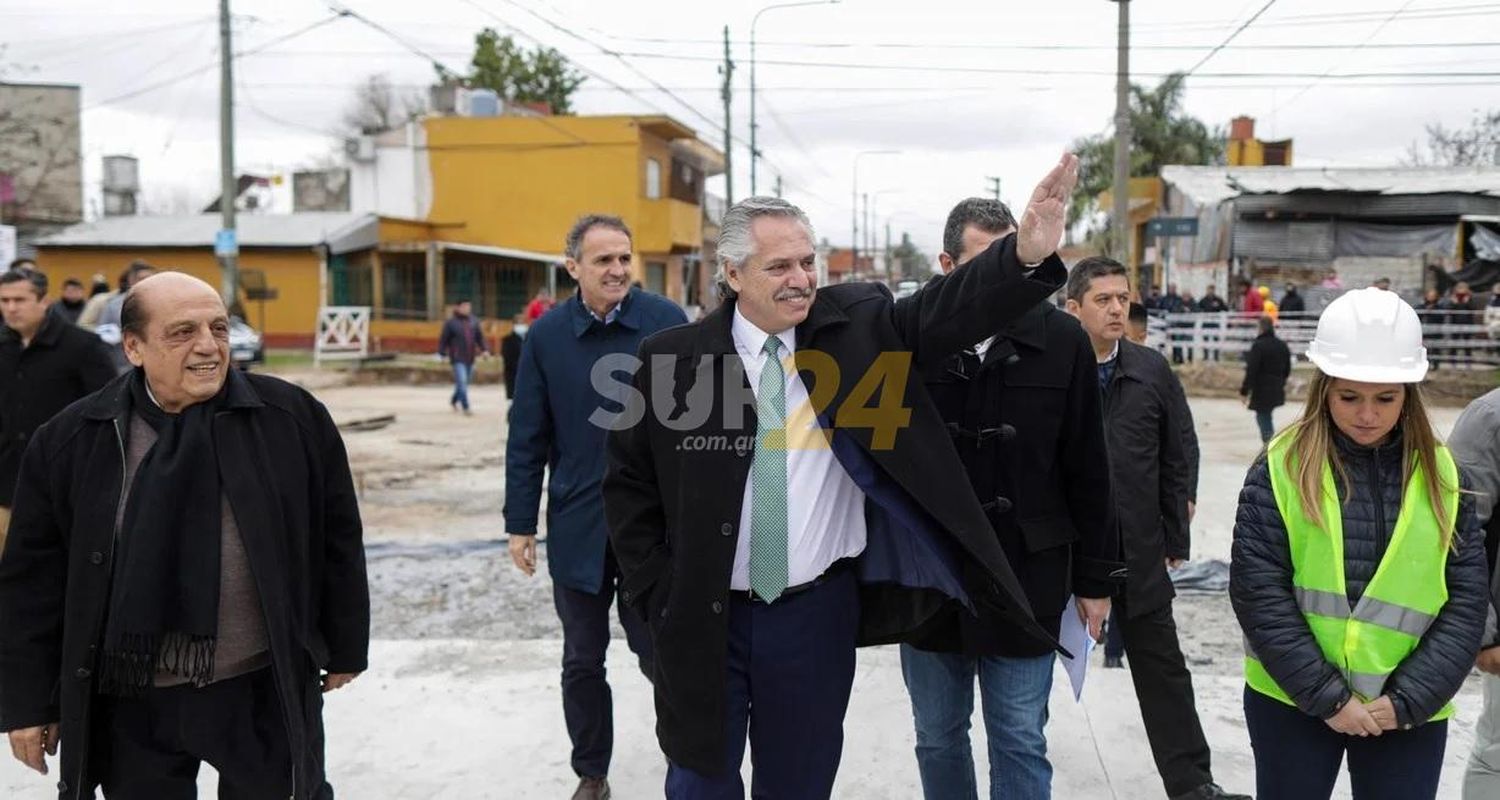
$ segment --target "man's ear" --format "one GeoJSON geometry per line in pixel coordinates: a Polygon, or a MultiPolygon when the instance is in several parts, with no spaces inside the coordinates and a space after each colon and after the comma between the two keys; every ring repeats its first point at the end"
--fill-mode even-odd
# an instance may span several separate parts
{"type": "Polygon", "coordinates": [[[939,252],[939,264],[941,269],[944,274],[950,273],[956,266],[952,257],[947,252],[939,252]]]}
{"type": "Polygon", "coordinates": [[[1070,298],[1065,301],[1065,310],[1070,314],[1076,317],[1080,316],[1081,306],[1076,300],[1070,298]]]}
{"type": "Polygon", "coordinates": [[[122,343],[122,347],[129,362],[136,367],[140,367],[144,365],[143,342],[136,334],[127,332],[123,334],[122,343]]]}

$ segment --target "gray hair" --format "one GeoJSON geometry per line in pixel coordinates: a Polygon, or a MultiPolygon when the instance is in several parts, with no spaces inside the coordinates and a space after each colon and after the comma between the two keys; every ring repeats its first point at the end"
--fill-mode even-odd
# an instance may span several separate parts
{"type": "Polygon", "coordinates": [[[796,219],[804,227],[810,242],[816,242],[815,231],[806,213],[798,207],[780,198],[765,196],[756,196],[746,198],[732,205],[723,215],[717,246],[716,257],[718,268],[716,280],[720,297],[724,299],[733,299],[737,294],[730,286],[727,279],[727,265],[732,264],[743,266],[754,253],[752,227],[755,220],[764,217],[779,217],[796,219]]]}
{"type": "Polygon", "coordinates": [[[589,214],[579,218],[570,229],[565,240],[565,256],[577,262],[582,256],[581,247],[582,241],[588,232],[596,227],[602,227],[617,230],[633,240],[630,229],[620,217],[606,214],[589,214]]]}
{"type": "Polygon", "coordinates": [[[951,210],[946,222],[943,235],[943,251],[956,262],[960,257],[963,246],[963,233],[967,227],[972,226],[987,233],[996,234],[1018,227],[1016,220],[1009,208],[999,201],[991,198],[972,197],[962,201],[951,210]]]}

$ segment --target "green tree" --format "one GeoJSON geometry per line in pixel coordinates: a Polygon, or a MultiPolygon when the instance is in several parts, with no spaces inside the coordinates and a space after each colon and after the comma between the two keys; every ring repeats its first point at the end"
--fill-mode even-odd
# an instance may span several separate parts
{"type": "MultiPolygon", "coordinates": [[[[1164,165],[1209,165],[1224,163],[1224,136],[1221,128],[1211,129],[1201,121],[1184,113],[1182,107],[1186,76],[1175,72],[1151,90],[1132,83],[1130,90],[1131,141],[1130,148],[1130,177],[1154,177],[1164,165]]],[[[1096,135],[1075,140],[1070,148],[1080,159],[1079,178],[1069,210],[1069,225],[1096,211],[1098,194],[1113,187],[1115,136],[1096,135]]]]}
{"type": "Polygon", "coordinates": [[[573,114],[572,97],[585,78],[562,54],[551,48],[539,47],[530,53],[520,48],[510,36],[500,34],[491,28],[484,28],[475,38],[475,52],[471,62],[471,71],[464,82],[471,87],[492,89],[504,99],[513,102],[546,102],[555,114],[573,114]]]}

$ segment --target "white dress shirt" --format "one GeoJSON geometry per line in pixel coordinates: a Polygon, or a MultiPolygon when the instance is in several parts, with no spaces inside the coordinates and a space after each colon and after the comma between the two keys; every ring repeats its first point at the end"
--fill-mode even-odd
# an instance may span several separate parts
{"type": "MultiPolygon", "coordinates": [[[[834,455],[809,408],[807,389],[797,372],[788,372],[784,395],[788,433],[787,465],[788,507],[788,586],[794,586],[814,580],[836,561],[861,554],[866,547],[867,533],[864,506],[865,496],[834,455]]],[[[734,309],[732,335],[752,391],[758,394],[760,375],[768,360],[762,348],[769,336],[734,309]]],[[[753,472],[745,483],[731,584],[731,590],[749,591],[749,573],[753,472]]],[[[795,330],[789,329],[777,335],[781,342],[783,359],[795,352],[795,330]]]]}

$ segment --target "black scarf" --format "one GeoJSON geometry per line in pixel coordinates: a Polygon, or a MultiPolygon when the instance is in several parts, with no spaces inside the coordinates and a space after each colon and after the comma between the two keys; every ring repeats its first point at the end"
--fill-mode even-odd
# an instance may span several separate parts
{"type": "Polygon", "coordinates": [[[156,672],[171,673],[202,687],[212,680],[216,645],[221,567],[222,492],[213,431],[214,415],[225,406],[228,382],[214,399],[190,406],[176,415],[165,412],[148,396],[143,370],[137,369],[130,383],[133,413],[142,417],[159,435],[135,472],[118,542],[100,668],[100,692],[117,695],[139,694],[151,685],[156,672]]]}

